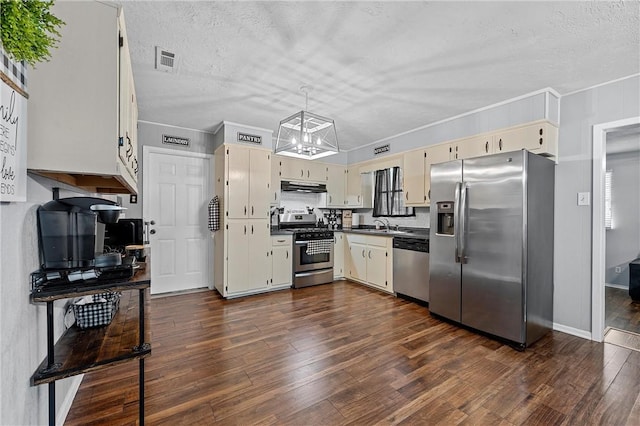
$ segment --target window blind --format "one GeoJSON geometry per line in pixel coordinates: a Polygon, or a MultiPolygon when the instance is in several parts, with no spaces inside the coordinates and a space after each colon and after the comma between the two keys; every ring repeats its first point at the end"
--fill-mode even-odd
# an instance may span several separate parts
{"type": "Polygon", "coordinates": [[[607,170],[605,173],[604,202],[605,200],[605,229],[613,229],[612,210],[612,170],[607,170]]]}

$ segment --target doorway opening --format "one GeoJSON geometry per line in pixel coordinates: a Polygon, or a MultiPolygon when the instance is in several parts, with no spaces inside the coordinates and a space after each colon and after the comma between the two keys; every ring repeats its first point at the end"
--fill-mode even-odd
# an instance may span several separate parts
{"type": "MultiPolygon", "coordinates": [[[[624,191],[624,185],[631,185],[633,193],[627,199],[640,199],[640,182],[628,182],[628,177],[624,177],[628,170],[634,171],[624,164],[627,160],[634,161],[634,156],[640,155],[638,144],[640,136],[640,117],[633,117],[628,119],[599,124],[593,127],[592,219],[592,340],[603,341],[606,327],[625,327],[624,316],[633,317],[640,302],[632,302],[628,294],[628,278],[622,273],[624,267],[635,256],[640,257],[640,247],[637,251],[635,246],[624,239],[635,234],[636,242],[640,240],[637,207],[635,211],[635,216],[628,211],[618,209],[618,219],[624,222],[626,216],[636,220],[635,227],[622,232],[614,233],[616,217],[612,204],[613,199],[605,200],[605,193],[611,193],[612,183],[615,178],[611,167],[618,164],[619,174],[623,176],[618,189],[624,191]],[[616,250],[607,250],[607,240],[611,248],[616,250]]],[[[640,333],[640,330],[627,330],[634,332],[640,333]]],[[[626,321],[627,327],[633,321],[626,321]]]]}

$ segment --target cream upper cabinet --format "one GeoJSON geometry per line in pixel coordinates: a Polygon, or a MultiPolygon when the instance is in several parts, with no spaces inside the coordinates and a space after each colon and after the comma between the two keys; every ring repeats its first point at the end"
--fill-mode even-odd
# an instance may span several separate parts
{"type": "Polygon", "coordinates": [[[405,195],[405,205],[410,206],[430,206],[430,177],[431,165],[443,162],[449,161],[451,153],[451,147],[449,143],[430,146],[430,147],[420,150],[410,151],[404,155],[403,184],[403,191],[405,195]]]}
{"type": "Polygon", "coordinates": [[[345,267],[345,238],[344,233],[340,232],[334,232],[334,279],[344,278],[345,273],[344,271],[345,267]]]}
{"type": "Polygon", "coordinates": [[[493,145],[493,135],[485,135],[483,136],[476,136],[459,140],[451,143],[451,150],[452,152],[451,159],[463,159],[475,157],[492,154],[494,152],[493,145]]]}
{"type": "Polygon", "coordinates": [[[280,176],[279,157],[272,155],[271,158],[271,181],[270,188],[269,201],[270,205],[274,205],[278,206],[280,204],[281,194],[281,181],[280,176]]]}
{"type": "Polygon", "coordinates": [[[425,151],[426,155],[425,160],[425,192],[427,205],[430,205],[430,181],[431,165],[450,161],[451,149],[450,144],[439,144],[428,147],[425,151]]]}
{"type": "Polygon", "coordinates": [[[425,150],[414,150],[404,154],[403,159],[403,168],[402,172],[403,180],[403,191],[405,198],[405,206],[422,206],[427,204],[425,185],[425,172],[426,154],[425,150]]]}
{"type": "Polygon", "coordinates": [[[326,182],[327,187],[326,202],[326,207],[343,208],[345,204],[346,178],[346,167],[342,165],[325,164],[326,182]]]}
{"type": "Polygon", "coordinates": [[[226,214],[228,218],[269,218],[269,207],[271,172],[271,154],[269,150],[253,148],[237,145],[225,145],[226,184],[228,191],[226,214]]]}
{"type": "Polygon", "coordinates": [[[138,154],[137,149],[137,103],[122,10],[115,5],[98,2],[57,2],[51,11],[66,23],[60,30],[61,36],[58,48],[52,50],[51,61],[39,63],[37,67],[29,72],[29,106],[27,167],[33,172],[92,192],[107,193],[137,193],[138,154]]]}
{"type": "Polygon", "coordinates": [[[362,187],[361,176],[359,170],[359,166],[347,166],[346,190],[346,194],[345,207],[363,207],[362,187]]]}
{"type": "Polygon", "coordinates": [[[324,163],[319,163],[315,161],[293,158],[292,157],[280,156],[278,161],[280,168],[280,177],[282,180],[305,181],[326,183],[326,169],[324,163]]]}
{"type": "Polygon", "coordinates": [[[271,237],[272,251],[272,276],[270,284],[272,288],[290,287],[292,284],[292,235],[276,235],[271,237]]]}
{"type": "Polygon", "coordinates": [[[553,157],[557,157],[558,145],[558,128],[548,122],[545,121],[498,132],[494,136],[494,144],[495,152],[504,152],[515,151],[525,149],[537,154],[541,154],[553,157]]]}

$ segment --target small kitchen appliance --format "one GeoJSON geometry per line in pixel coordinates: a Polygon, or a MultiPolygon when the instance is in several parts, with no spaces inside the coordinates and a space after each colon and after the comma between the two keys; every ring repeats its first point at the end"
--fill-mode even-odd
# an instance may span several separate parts
{"type": "Polygon", "coordinates": [[[41,271],[49,276],[71,281],[79,279],[91,279],[99,277],[103,271],[108,273],[104,277],[114,274],[122,277],[123,269],[128,275],[132,267],[131,263],[123,264],[119,253],[101,254],[104,243],[104,224],[117,222],[120,212],[123,208],[108,200],[91,197],[70,197],[51,201],[39,207],[37,211],[38,233],[41,271]]]}

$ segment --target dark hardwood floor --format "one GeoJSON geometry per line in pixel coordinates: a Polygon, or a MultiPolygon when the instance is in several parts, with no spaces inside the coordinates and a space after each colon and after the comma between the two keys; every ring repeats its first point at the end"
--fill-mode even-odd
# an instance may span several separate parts
{"type": "MultiPolygon", "coordinates": [[[[629,331],[640,334],[640,301],[633,301],[629,295],[628,290],[610,287],[605,287],[605,326],[612,327],[622,330],[629,331]]],[[[640,419],[638,423],[640,424],[640,419]]]]}
{"type": "MultiPolygon", "coordinates": [[[[640,425],[640,352],[553,332],[522,353],[503,344],[431,317],[425,307],[352,283],[340,281],[333,284],[279,292],[226,301],[214,291],[151,299],[152,355],[146,359],[146,423],[167,425],[224,424],[359,425],[382,424],[447,424],[640,425]]],[[[86,374],[66,421],[67,425],[106,424],[136,424],[138,414],[137,363],[129,363],[86,374]]]]}

